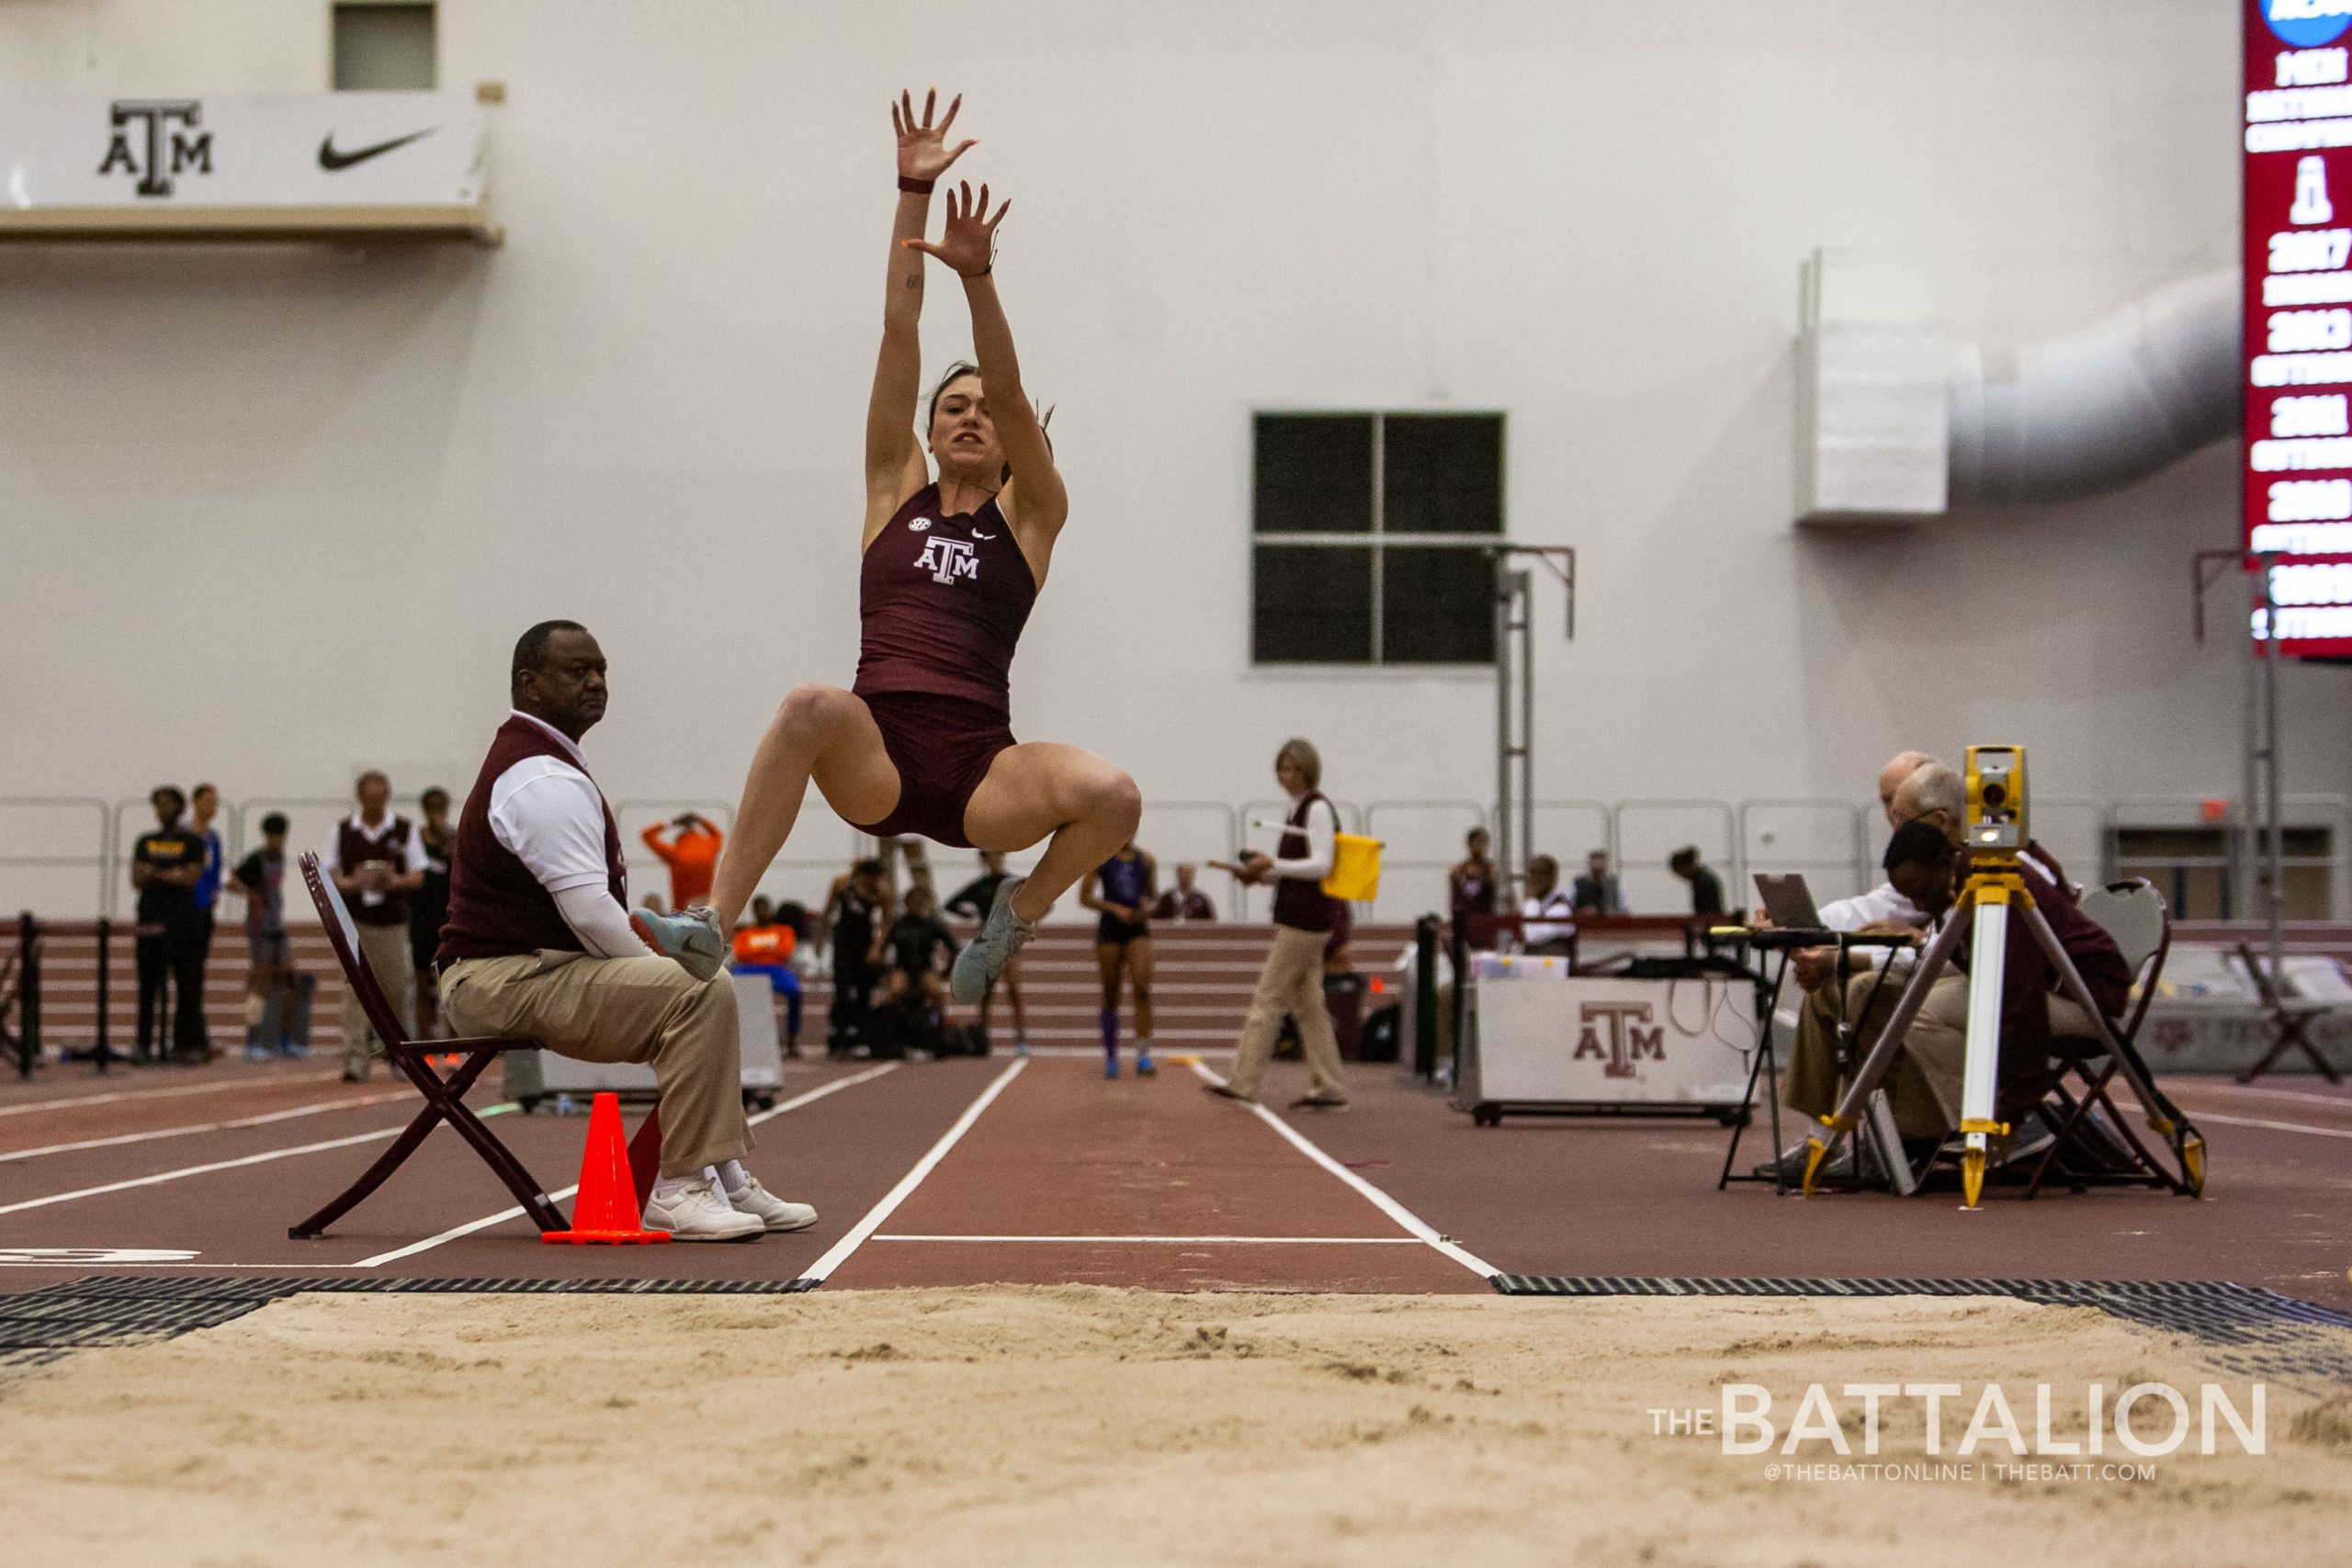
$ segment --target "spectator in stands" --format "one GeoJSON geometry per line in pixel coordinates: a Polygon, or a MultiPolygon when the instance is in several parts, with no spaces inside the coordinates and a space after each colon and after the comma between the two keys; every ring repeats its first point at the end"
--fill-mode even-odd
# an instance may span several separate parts
{"type": "Polygon", "coordinates": [[[447,913],[455,830],[448,818],[450,799],[447,790],[435,785],[425,790],[418,801],[424,818],[417,834],[425,856],[421,883],[410,900],[409,932],[414,976],[415,1014],[420,1031],[426,1036],[440,1037],[437,979],[435,958],[447,913]]]}
{"type": "MultiPolygon", "coordinates": [[[[321,869],[343,894],[357,934],[360,952],[404,1029],[414,1030],[413,959],[409,937],[409,899],[422,884],[425,860],[424,845],[413,823],[389,810],[390,789],[385,773],[372,770],[361,774],[354,785],[358,809],[340,823],[321,857],[321,869]]],[[[346,987],[342,1009],[345,1082],[365,1082],[382,1048],[356,994],[346,987]]]]}
{"type": "Polygon", "coordinates": [[[1580,912],[1571,897],[1559,889],[1559,866],[1554,856],[1539,854],[1529,863],[1527,897],[1521,908],[1523,921],[1521,936],[1521,951],[1532,955],[1567,957],[1573,956],[1577,929],[1573,916],[1580,912]]]}
{"type": "Polygon", "coordinates": [[[946,973],[959,944],[934,911],[931,889],[919,884],[908,889],[902,911],[890,925],[884,945],[888,965],[885,980],[888,999],[934,1012],[944,1006],[946,996],[946,973]]]}
{"type": "Polygon", "coordinates": [[[653,824],[642,830],[642,841],[668,868],[671,885],[671,908],[681,912],[708,898],[715,866],[725,839],[718,826],[698,813],[687,811],[665,824],[653,824]]]}
{"type": "Polygon", "coordinates": [[[136,952],[138,1003],[135,1031],[136,1059],[143,1064],[168,1058],[180,1065],[201,1065],[209,1055],[202,1008],[202,935],[195,890],[205,870],[205,842],[181,821],[188,802],[178,788],[164,784],[150,794],[158,826],[134,841],[130,868],[132,886],[138,891],[136,952]],[[167,978],[175,994],[170,1046],[162,1043],[164,998],[167,978]]]}
{"type": "Polygon", "coordinates": [[[830,931],[832,991],[829,1010],[829,1054],[844,1056],[864,1036],[881,960],[880,949],[889,919],[890,900],[881,860],[868,859],[856,863],[849,873],[834,880],[825,910],[830,931]]]}
{"type": "MultiPolygon", "coordinates": [[[[1007,878],[1002,853],[995,852],[979,852],[982,874],[959,890],[944,905],[944,912],[975,921],[985,921],[1000,886],[1007,878]]],[[[1021,961],[1016,954],[983,994],[978,1008],[977,1023],[984,1037],[988,1030],[995,994],[1001,982],[1009,998],[1014,1023],[1017,1054],[1026,1055],[1029,1051],[1021,976],[1021,961]]]]}
{"type": "Polygon", "coordinates": [[[1499,871],[1489,856],[1489,835],[1484,827],[1471,829],[1465,837],[1465,858],[1449,870],[1449,900],[1452,918],[1458,920],[1465,915],[1490,916],[1496,914],[1499,897],[1499,871]]]}
{"type": "Polygon", "coordinates": [[[227,886],[243,897],[245,905],[243,926],[249,958],[246,1011],[246,1055],[259,1060],[276,1055],[307,1055],[307,1047],[295,1047],[287,1026],[287,993],[292,979],[289,947],[284,919],[283,886],[288,819],[281,813],[271,812],[261,819],[262,845],[243,857],[232,873],[227,886]]]}
{"type": "Polygon", "coordinates": [[[215,785],[203,782],[192,789],[186,825],[201,839],[205,846],[205,867],[194,889],[199,930],[198,991],[200,996],[216,928],[217,907],[225,872],[225,856],[220,836],[214,825],[220,809],[220,793],[215,785]]]}
{"type": "Polygon", "coordinates": [[[786,1010],[785,1053],[797,1059],[803,1013],[803,990],[793,962],[797,944],[797,930],[779,919],[772,900],[763,895],[753,897],[748,920],[732,933],[733,972],[763,976],[768,980],[772,997],[783,998],[786,1010]]]}
{"type": "Polygon", "coordinates": [[[1725,913],[1725,902],[1723,886],[1718,875],[1702,863],[1698,848],[1694,845],[1677,850],[1668,860],[1668,870],[1690,885],[1692,902],[1692,913],[1697,916],[1720,916],[1725,913]]]}
{"type": "Polygon", "coordinates": [[[1628,909],[1619,880],[1611,871],[1609,854],[1605,849],[1595,849],[1589,853],[1587,872],[1575,880],[1571,901],[1576,913],[1606,916],[1625,915],[1628,909]]]}
{"type": "Polygon", "coordinates": [[[1217,916],[1213,902],[1194,886],[1198,868],[1193,863],[1180,863],[1173,867],[1174,886],[1160,895],[1152,908],[1152,919],[1162,922],[1214,921],[1217,916]]]}

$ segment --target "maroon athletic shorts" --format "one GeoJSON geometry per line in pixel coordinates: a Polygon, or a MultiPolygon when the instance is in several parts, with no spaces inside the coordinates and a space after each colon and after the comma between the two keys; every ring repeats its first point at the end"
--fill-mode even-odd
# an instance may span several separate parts
{"type": "Polygon", "coordinates": [[[887,752],[900,778],[901,794],[893,812],[877,823],[855,825],[860,831],[878,837],[919,835],[950,847],[972,848],[964,832],[964,811],[998,753],[1016,744],[1004,714],[965,698],[920,692],[888,692],[860,694],[881,732],[887,752]]]}

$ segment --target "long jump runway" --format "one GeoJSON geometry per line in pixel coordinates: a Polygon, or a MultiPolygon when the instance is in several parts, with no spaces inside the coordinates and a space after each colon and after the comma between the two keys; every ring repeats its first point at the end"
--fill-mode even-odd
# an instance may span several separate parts
{"type": "MultiPolygon", "coordinates": [[[[758,1116],[756,1168],[776,1190],[817,1203],[823,1218],[808,1232],[741,1245],[630,1248],[545,1247],[473,1154],[444,1127],[371,1199],[318,1241],[291,1241],[285,1231],[374,1158],[419,1103],[405,1084],[343,1085],[314,1070],[174,1085],[141,1075],[0,1105],[0,1292],[30,1289],[75,1274],[116,1271],[334,1273],[424,1278],[623,1278],[814,1281],[841,1288],[996,1282],[1114,1284],[1160,1288],[1450,1292],[1486,1291],[1489,1270],[1271,1115],[1201,1094],[1194,1072],[1170,1065],[1158,1079],[1106,1082],[1086,1060],[794,1065],[776,1109],[758,1116]]],[[[587,1126],[583,1118],[507,1114],[492,1124],[560,1201],[568,1198],[587,1126]]]]}

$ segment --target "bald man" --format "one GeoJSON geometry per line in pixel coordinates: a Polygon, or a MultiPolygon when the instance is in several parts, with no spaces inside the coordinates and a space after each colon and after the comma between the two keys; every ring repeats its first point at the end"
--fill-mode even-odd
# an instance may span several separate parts
{"type": "MultiPolygon", "coordinates": [[[[1890,921],[1918,922],[1919,911],[1887,881],[1861,895],[1834,901],[1818,908],[1824,924],[1830,930],[1851,931],[1877,922],[1890,921]]],[[[1908,749],[1893,756],[1882,770],[1876,784],[1883,811],[1891,829],[1897,829],[1917,813],[1898,807],[1898,794],[1921,767],[1938,765],[1928,753],[1908,749]]]]}

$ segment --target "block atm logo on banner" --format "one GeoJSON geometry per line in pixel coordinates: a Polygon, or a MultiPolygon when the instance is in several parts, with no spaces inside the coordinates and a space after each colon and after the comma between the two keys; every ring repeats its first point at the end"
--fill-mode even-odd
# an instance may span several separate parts
{"type": "Polygon", "coordinates": [[[195,100],[128,100],[110,104],[111,135],[106,154],[96,172],[99,175],[119,175],[136,179],[136,193],[142,197],[169,197],[175,193],[174,178],[188,173],[209,175],[212,173],[212,136],[201,128],[201,103],[195,100]]]}
{"type": "Polygon", "coordinates": [[[1654,1013],[1650,1002],[1585,1002],[1579,1005],[1580,1037],[1570,1059],[1605,1058],[1604,1077],[1629,1078],[1638,1076],[1635,1063],[1645,1057],[1664,1062],[1664,1026],[1651,1023],[1654,1013]]]}
{"type": "Polygon", "coordinates": [[[2260,0],[2264,19],[2279,40],[2301,49],[2332,42],[2352,26],[2352,0],[2260,0]]]}

